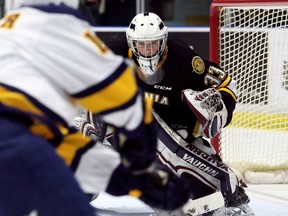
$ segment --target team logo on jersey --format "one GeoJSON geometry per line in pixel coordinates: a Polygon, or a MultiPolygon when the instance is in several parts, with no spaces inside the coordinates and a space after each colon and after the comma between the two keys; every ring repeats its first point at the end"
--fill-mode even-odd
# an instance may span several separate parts
{"type": "Polygon", "coordinates": [[[199,74],[202,74],[204,72],[205,68],[205,64],[201,57],[197,56],[195,56],[192,60],[192,65],[193,71],[199,74]]]}

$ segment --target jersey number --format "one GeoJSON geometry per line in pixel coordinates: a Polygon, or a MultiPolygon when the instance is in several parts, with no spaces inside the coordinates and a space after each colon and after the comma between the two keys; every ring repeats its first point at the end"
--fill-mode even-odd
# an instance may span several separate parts
{"type": "Polygon", "coordinates": [[[20,15],[21,14],[14,14],[10,15],[4,18],[4,23],[0,26],[1,28],[12,29],[15,24],[15,23],[18,19],[20,15]]]}
{"type": "Polygon", "coordinates": [[[92,43],[98,47],[102,54],[105,54],[108,50],[108,49],[104,42],[94,34],[88,31],[86,31],[84,37],[85,35],[85,38],[92,42],[92,43]]]}
{"type": "Polygon", "coordinates": [[[215,88],[219,86],[220,84],[224,82],[224,81],[227,77],[227,73],[220,69],[213,66],[210,66],[207,75],[205,77],[205,82],[204,80],[205,85],[210,85],[210,86],[215,88]]]}

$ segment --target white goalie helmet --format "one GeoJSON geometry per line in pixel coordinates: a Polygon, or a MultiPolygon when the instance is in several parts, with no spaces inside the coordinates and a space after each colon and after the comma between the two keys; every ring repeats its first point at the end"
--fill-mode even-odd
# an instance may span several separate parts
{"type": "Polygon", "coordinates": [[[38,5],[45,5],[50,4],[52,3],[57,5],[63,3],[66,5],[71,7],[77,9],[79,4],[79,0],[5,0],[5,11],[8,12],[14,9],[16,9],[22,6],[23,5],[33,5],[31,4],[38,5]]]}
{"type": "Polygon", "coordinates": [[[163,22],[159,16],[153,13],[149,12],[145,12],[137,15],[133,18],[129,26],[126,31],[126,36],[128,44],[136,58],[139,64],[140,71],[136,71],[142,80],[149,84],[154,84],[158,82],[164,76],[160,70],[156,71],[159,60],[163,53],[164,53],[167,42],[168,34],[168,29],[163,22]]]}

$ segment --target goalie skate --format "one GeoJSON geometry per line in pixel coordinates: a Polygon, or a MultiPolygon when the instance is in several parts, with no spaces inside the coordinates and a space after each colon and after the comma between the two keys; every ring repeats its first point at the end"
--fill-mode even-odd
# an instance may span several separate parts
{"type": "MultiPolygon", "coordinates": [[[[248,204],[244,204],[238,207],[222,207],[215,210],[210,211],[206,213],[201,214],[197,214],[200,212],[195,212],[195,208],[193,206],[192,209],[189,211],[185,212],[182,210],[177,210],[170,212],[166,212],[159,210],[155,210],[154,208],[155,214],[155,216],[255,216],[255,215],[252,210],[249,206],[248,204]]],[[[201,211],[205,211],[204,209],[201,211]]]]}
{"type": "Polygon", "coordinates": [[[156,209],[152,209],[155,211],[155,216],[185,216],[185,214],[183,210],[182,209],[178,209],[173,211],[165,211],[156,209]]]}
{"type": "Polygon", "coordinates": [[[232,199],[225,203],[225,207],[220,208],[208,213],[202,214],[202,216],[255,216],[255,215],[252,210],[249,206],[248,204],[250,201],[249,197],[247,196],[243,187],[247,187],[241,180],[237,195],[232,199]]]}
{"type": "Polygon", "coordinates": [[[244,204],[238,207],[229,207],[231,208],[223,207],[208,213],[204,213],[204,214],[198,216],[255,216],[255,215],[252,210],[249,206],[248,204],[244,204]]]}
{"type": "Polygon", "coordinates": [[[247,204],[243,204],[237,207],[223,207],[210,211],[212,210],[208,208],[213,208],[213,206],[209,206],[208,202],[198,206],[196,205],[193,206],[193,202],[192,200],[190,204],[186,204],[186,208],[188,207],[190,208],[185,210],[185,206],[183,209],[178,209],[174,211],[168,212],[154,209],[155,213],[155,216],[255,216],[255,215],[252,210],[249,206],[247,202],[247,204]]]}

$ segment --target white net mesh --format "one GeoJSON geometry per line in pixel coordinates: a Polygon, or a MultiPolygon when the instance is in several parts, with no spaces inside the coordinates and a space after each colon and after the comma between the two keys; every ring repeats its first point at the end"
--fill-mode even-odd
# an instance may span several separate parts
{"type": "MultiPolygon", "coordinates": [[[[288,167],[288,7],[248,6],[237,7],[222,7],[219,14],[219,64],[225,70],[230,72],[233,78],[237,81],[238,101],[232,123],[222,131],[220,138],[220,149],[223,160],[238,170],[251,182],[258,183],[259,179],[250,179],[251,173],[257,172],[278,173],[285,175],[279,182],[284,182],[288,181],[287,173],[288,167]]],[[[271,183],[276,179],[273,176],[271,183]]]]}

